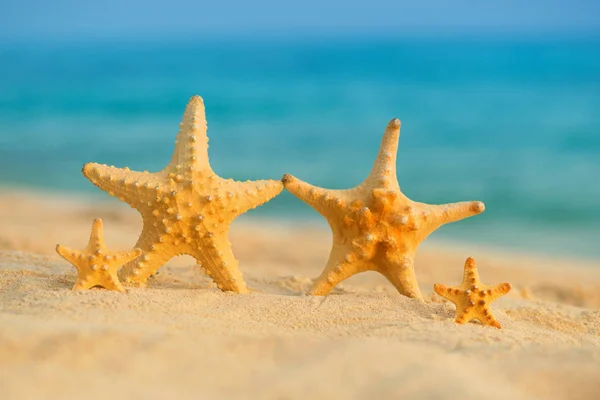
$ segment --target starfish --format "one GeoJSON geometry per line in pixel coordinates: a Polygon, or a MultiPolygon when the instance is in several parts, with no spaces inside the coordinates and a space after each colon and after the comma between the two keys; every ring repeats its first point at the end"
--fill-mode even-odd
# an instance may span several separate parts
{"type": "Polygon", "coordinates": [[[99,286],[109,290],[113,290],[121,292],[125,291],[117,276],[118,269],[126,263],[135,259],[141,255],[141,249],[136,249],[120,252],[108,251],[104,242],[102,219],[96,219],[93,223],[92,230],[88,245],[84,250],[80,251],[73,250],[57,244],[56,252],[76,267],[78,271],[78,278],[72,290],[86,290],[96,286],[99,286]]]}
{"type": "Polygon", "coordinates": [[[238,216],[270,200],[284,190],[280,180],[265,180],[240,182],[219,177],[211,168],[208,157],[208,141],[204,105],[201,97],[195,96],[188,102],[176,140],[175,151],[169,164],[162,171],[155,173],[132,171],[128,169],[90,163],[84,166],[83,173],[93,184],[137,209],[143,217],[143,229],[136,246],[143,250],[141,260],[126,265],[121,273],[125,283],[143,287],[147,279],[171,258],[183,254],[192,255],[213,279],[220,290],[244,293],[247,289],[228,239],[229,224],[238,216]]]}
{"type": "Polygon", "coordinates": [[[400,293],[409,297],[423,299],[414,274],[414,258],[418,246],[428,235],[444,224],[460,220],[484,211],[484,204],[480,202],[466,202],[442,205],[430,205],[412,201],[401,192],[396,175],[396,160],[401,121],[393,118],[389,123],[384,133],[379,152],[369,176],[357,187],[346,190],[330,190],[313,186],[290,175],[283,176],[284,187],[297,197],[308,204],[327,219],[333,234],[333,244],[327,265],[311,291],[312,295],[326,295],[341,281],[355,274],[370,270],[380,272],[393,284],[400,293]]]}
{"type": "Polygon", "coordinates": [[[500,329],[501,325],[492,315],[490,309],[491,302],[507,293],[512,289],[510,283],[503,283],[493,286],[486,286],[482,284],[479,278],[475,261],[473,258],[468,258],[465,264],[462,284],[458,287],[450,287],[440,284],[434,284],[434,291],[439,295],[453,302],[456,306],[455,322],[463,324],[477,318],[483,325],[490,325],[500,329]]]}

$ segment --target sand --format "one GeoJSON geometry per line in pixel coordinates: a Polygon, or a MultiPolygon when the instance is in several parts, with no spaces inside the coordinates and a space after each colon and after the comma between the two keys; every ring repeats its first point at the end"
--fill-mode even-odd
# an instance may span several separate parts
{"type": "Polygon", "coordinates": [[[325,264],[332,239],[324,224],[298,221],[278,222],[248,217],[232,224],[231,241],[252,294],[240,295],[219,292],[189,257],[174,258],[150,281],[148,289],[131,289],[125,294],[96,289],[85,292],[71,292],[76,270],[53,252],[57,243],[80,249],[86,245],[93,218],[103,217],[107,244],[117,250],[133,247],[142,225],[138,213],[111,200],[99,203],[82,197],[5,190],[0,193],[0,399],[241,398],[282,399],[365,398],[594,399],[600,392],[600,262],[520,254],[475,245],[437,242],[434,235],[424,243],[416,260],[416,272],[426,303],[400,296],[379,274],[367,273],[351,278],[325,298],[304,295],[325,264]],[[493,312],[504,328],[500,330],[475,323],[460,326],[453,322],[454,306],[433,293],[433,283],[459,284],[466,256],[476,258],[483,283],[511,282],[514,290],[493,304],[493,312]]]}

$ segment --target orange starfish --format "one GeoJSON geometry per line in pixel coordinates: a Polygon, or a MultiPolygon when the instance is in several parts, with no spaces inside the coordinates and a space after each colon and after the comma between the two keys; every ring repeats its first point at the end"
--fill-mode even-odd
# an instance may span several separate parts
{"type": "Polygon", "coordinates": [[[402,295],[423,299],[414,272],[414,257],[420,243],[430,234],[442,225],[481,213],[485,208],[483,203],[477,201],[438,205],[431,205],[412,201],[401,192],[396,175],[396,160],[401,121],[394,119],[387,125],[379,151],[370,174],[363,183],[354,188],[346,190],[329,190],[313,186],[290,175],[284,175],[283,180],[286,189],[313,208],[327,219],[333,234],[333,246],[325,269],[314,285],[311,293],[315,295],[326,295],[341,281],[357,273],[372,270],[383,274],[402,295]]]}
{"type": "Polygon", "coordinates": [[[126,263],[133,260],[141,255],[141,249],[136,249],[120,252],[108,251],[105,245],[103,234],[103,225],[101,219],[95,219],[93,225],[88,245],[83,251],[72,250],[61,245],[57,245],[56,252],[76,267],[78,271],[78,278],[72,290],[86,290],[96,286],[99,286],[109,290],[124,292],[125,290],[121,284],[117,276],[118,269],[126,263]]]}
{"type": "Polygon", "coordinates": [[[140,260],[126,265],[121,273],[126,283],[142,286],[152,274],[173,257],[184,254],[193,256],[222,290],[244,293],[247,289],[228,239],[229,226],[235,218],[277,196],[284,189],[280,180],[269,180],[238,182],[218,176],[209,165],[207,125],[203,100],[198,96],[193,96],[187,105],[176,141],[175,151],[169,164],[165,169],[157,173],[137,172],[128,169],[90,163],[84,166],[83,173],[93,184],[137,209],[143,217],[143,229],[136,245],[144,252],[140,260]]]}
{"type": "Polygon", "coordinates": [[[493,286],[486,286],[482,284],[479,278],[475,261],[473,258],[468,258],[465,262],[463,280],[460,287],[450,287],[440,284],[434,284],[434,291],[439,295],[453,302],[456,306],[456,310],[455,321],[461,325],[475,319],[479,320],[483,325],[490,325],[500,329],[502,325],[491,315],[490,305],[494,300],[508,293],[511,289],[510,283],[504,283],[493,286]]]}

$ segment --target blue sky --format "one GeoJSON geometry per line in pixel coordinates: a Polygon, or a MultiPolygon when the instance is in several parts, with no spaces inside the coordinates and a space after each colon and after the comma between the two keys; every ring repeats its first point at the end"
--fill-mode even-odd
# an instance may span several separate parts
{"type": "Polygon", "coordinates": [[[176,36],[203,34],[293,34],[356,33],[439,34],[450,33],[475,34],[480,33],[552,34],[600,32],[600,0],[410,0],[371,0],[358,2],[339,0],[252,0],[242,1],[220,0],[203,1],[175,0],[164,1],[140,0],[0,0],[0,37],[9,38],[86,37],[121,37],[176,36]]]}

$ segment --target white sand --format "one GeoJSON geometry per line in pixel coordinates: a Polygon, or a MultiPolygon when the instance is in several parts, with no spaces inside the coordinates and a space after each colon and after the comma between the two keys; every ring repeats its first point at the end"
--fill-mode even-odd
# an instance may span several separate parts
{"type": "Polygon", "coordinates": [[[328,297],[304,296],[326,262],[331,241],[328,230],[306,226],[294,227],[248,219],[233,225],[231,238],[251,295],[220,293],[189,257],[177,258],[161,269],[146,289],[131,289],[125,294],[96,289],[86,292],[72,292],[76,270],[53,252],[57,242],[79,249],[86,245],[94,217],[104,218],[107,245],[119,250],[134,246],[142,221],[135,211],[118,205],[116,200],[97,205],[83,199],[67,200],[55,196],[3,191],[0,200],[0,399],[213,398],[309,399],[334,398],[453,398],[570,399],[599,398],[600,388],[600,263],[516,255],[468,245],[454,246],[425,243],[417,257],[415,270],[427,303],[402,297],[379,274],[367,273],[351,278],[328,297]],[[482,280],[487,284],[510,281],[515,289],[492,305],[493,312],[504,328],[500,330],[475,323],[459,326],[452,321],[454,306],[431,293],[433,283],[459,284],[466,256],[477,259],[482,280]]]}

